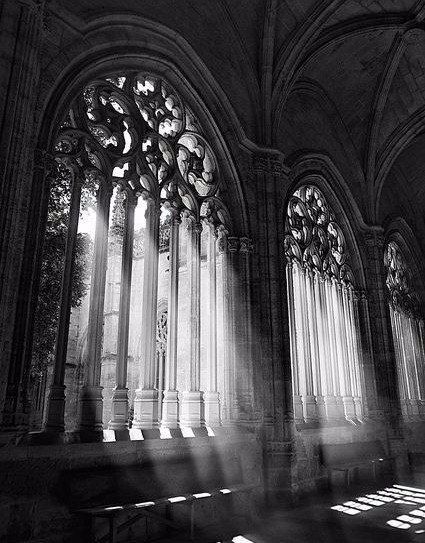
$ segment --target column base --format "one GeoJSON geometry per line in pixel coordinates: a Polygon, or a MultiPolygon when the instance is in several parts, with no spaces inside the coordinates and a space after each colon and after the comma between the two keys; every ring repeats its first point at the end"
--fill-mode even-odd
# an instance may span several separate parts
{"type": "Polygon", "coordinates": [[[354,401],[356,417],[358,421],[363,421],[364,416],[363,415],[363,408],[362,401],[360,397],[354,397],[354,401]]]}
{"type": "Polygon", "coordinates": [[[335,421],[341,418],[340,412],[336,397],[334,396],[328,395],[324,397],[325,407],[326,405],[327,420],[330,421],[335,421]]]}
{"type": "Polygon", "coordinates": [[[327,415],[325,402],[324,400],[324,396],[320,395],[316,395],[317,412],[319,421],[324,422],[327,420],[327,415]]]}
{"type": "Polygon", "coordinates": [[[201,391],[183,391],[180,407],[180,427],[189,427],[193,428],[205,426],[204,413],[204,404],[201,391]]]}
{"type": "Polygon", "coordinates": [[[112,402],[112,408],[111,419],[108,424],[108,428],[114,430],[124,430],[128,428],[128,388],[119,388],[115,387],[113,391],[112,402]]]}
{"type": "Polygon", "coordinates": [[[293,397],[294,420],[295,424],[300,424],[304,422],[303,408],[303,404],[302,400],[301,395],[297,394],[294,394],[293,397]]]}
{"type": "Polygon", "coordinates": [[[47,418],[44,429],[46,432],[53,433],[60,433],[64,432],[65,428],[64,416],[65,412],[65,391],[66,387],[63,385],[51,385],[48,401],[48,409],[47,418]]]}
{"type": "Polygon", "coordinates": [[[165,428],[178,428],[179,403],[178,400],[178,391],[172,390],[167,390],[163,392],[162,411],[162,415],[161,426],[165,428]]]}
{"type": "Polygon", "coordinates": [[[306,423],[311,422],[318,422],[317,405],[315,396],[311,395],[302,395],[303,402],[304,414],[304,419],[306,423]]]}
{"type": "Polygon", "coordinates": [[[356,414],[355,409],[354,398],[351,396],[343,396],[343,402],[345,417],[348,421],[352,421],[356,419],[356,414]]]}
{"type": "Polygon", "coordinates": [[[158,390],[153,389],[149,390],[141,389],[137,389],[134,402],[134,416],[132,428],[139,429],[150,429],[159,427],[159,422],[158,418],[159,414],[158,407],[158,390]]]}
{"type": "Polygon", "coordinates": [[[80,402],[81,409],[80,416],[80,430],[83,431],[102,432],[103,428],[103,400],[102,393],[103,387],[99,386],[84,386],[81,391],[80,402]]]}
{"type": "Polygon", "coordinates": [[[204,403],[205,421],[207,425],[211,427],[215,427],[220,426],[221,422],[220,415],[220,407],[219,392],[214,392],[208,391],[203,393],[204,403]]]}

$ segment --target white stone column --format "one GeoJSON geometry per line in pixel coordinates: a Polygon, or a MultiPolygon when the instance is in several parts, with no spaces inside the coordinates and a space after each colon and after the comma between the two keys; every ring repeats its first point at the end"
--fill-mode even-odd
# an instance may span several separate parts
{"type": "Polygon", "coordinates": [[[361,366],[361,360],[360,356],[361,350],[359,332],[360,323],[357,303],[358,305],[358,299],[351,285],[349,286],[346,292],[347,313],[349,321],[349,334],[346,336],[349,343],[350,363],[352,374],[353,390],[356,418],[361,421],[364,417],[363,412],[363,401],[362,403],[363,393],[362,387],[363,379],[363,374],[361,366]]]}
{"type": "Polygon", "coordinates": [[[402,408],[404,407],[404,412],[406,417],[410,417],[412,413],[410,401],[410,394],[407,370],[406,354],[404,349],[404,345],[402,323],[402,315],[398,310],[394,310],[395,334],[398,340],[399,362],[399,374],[400,384],[399,384],[402,408]]]}
{"type": "Polygon", "coordinates": [[[310,345],[311,361],[313,373],[313,377],[314,393],[317,405],[317,412],[319,420],[323,421],[326,420],[326,410],[324,400],[322,385],[322,380],[320,364],[319,339],[319,334],[316,309],[315,287],[314,283],[315,279],[315,271],[308,268],[306,270],[306,282],[307,304],[309,328],[310,345]]]}
{"type": "Polygon", "coordinates": [[[147,199],[146,222],[144,244],[144,269],[142,303],[142,337],[141,362],[139,382],[139,387],[135,392],[133,428],[140,429],[156,428],[159,426],[158,393],[155,380],[156,372],[156,341],[158,274],[159,246],[160,203],[152,199],[147,199]]]}
{"type": "Polygon", "coordinates": [[[100,385],[104,311],[105,287],[107,264],[108,238],[110,203],[112,192],[112,186],[102,181],[97,196],[97,205],[93,268],[91,279],[88,328],[87,339],[87,357],[85,361],[85,383],[81,391],[80,398],[81,411],[80,430],[84,431],[99,432],[103,430],[103,410],[102,389],[100,385]]]}
{"type": "Polygon", "coordinates": [[[303,267],[299,269],[301,311],[302,333],[304,349],[304,366],[305,388],[303,395],[304,411],[304,418],[306,422],[312,422],[317,421],[318,417],[316,399],[314,393],[314,386],[311,350],[311,345],[309,325],[308,303],[307,296],[307,270],[303,267]]]}
{"type": "Polygon", "coordinates": [[[209,327],[208,350],[208,390],[204,393],[205,415],[205,420],[208,426],[214,427],[220,424],[220,411],[219,394],[217,388],[217,278],[216,269],[217,265],[216,258],[216,233],[214,225],[210,223],[208,234],[208,263],[209,285],[209,327]]]}
{"type": "Polygon", "coordinates": [[[338,322],[335,308],[336,286],[336,280],[328,278],[325,283],[327,311],[330,342],[331,365],[333,386],[333,390],[336,398],[337,408],[340,417],[344,418],[344,408],[341,394],[340,379],[339,357],[337,331],[338,322]]]}
{"type": "Polygon", "coordinates": [[[410,344],[411,359],[410,361],[411,371],[412,393],[412,405],[414,406],[414,410],[415,416],[420,416],[420,386],[418,370],[418,362],[416,344],[416,335],[413,328],[414,320],[412,316],[406,316],[407,340],[410,344]]]}
{"type": "Polygon", "coordinates": [[[316,292],[316,309],[319,313],[317,318],[319,327],[319,337],[323,343],[320,345],[322,374],[324,378],[324,396],[327,418],[329,420],[337,420],[339,417],[338,407],[334,391],[332,367],[332,359],[331,347],[332,340],[329,328],[329,317],[326,298],[328,294],[326,286],[326,280],[324,276],[318,276],[316,273],[316,280],[315,284],[316,292]]]}
{"type": "Polygon", "coordinates": [[[53,379],[48,400],[47,417],[45,427],[45,431],[62,433],[65,429],[64,417],[65,409],[65,387],[64,382],[70,319],[71,310],[72,288],[72,280],[75,257],[75,250],[77,238],[81,193],[81,179],[74,174],[72,180],[70,205],[62,280],[60,311],[58,329],[55,348],[55,357],[53,379]]]}
{"type": "Polygon", "coordinates": [[[165,385],[166,389],[163,394],[162,417],[161,426],[171,428],[178,428],[178,423],[179,411],[178,407],[177,374],[178,361],[177,352],[178,330],[179,270],[179,258],[180,228],[181,220],[180,213],[172,208],[171,213],[169,252],[169,263],[170,275],[168,297],[168,313],[167,346],[167,354],[165,372],[165,385]]]}
{"type": "Polygon", "coordinates": [[[294,416],[295,423],[300,423],[304,422],[303,411],[303,404],[300,389],[299,363],[297,349],[297,341],[301,338],[297,338],[296,323],[296,319],[295,298],[296,294],[294,288],[294,266],[292,261],[288,259],[286,266],[287,290],[288,311],[290,328],[290,350],[292,374],[293,400],[294,416]]]}
{"type": "Polygon", "coordinates": [[[340,353],[342,358],[341,361],[341,365],[343,376],[342,382],[344,387],[344,394],[343,398],[344,410],[347,420],[352,420],[356,419],[353,389],[353,379],[348,342],[347,332],[351,330],[349,319],[349,316],[346,305],[346,287],[338,282],[337,285],[337,309],[339,328],[339,335],[341,348],[340,353]]]}
{"type": "Polygon", "coordinates": [[[188,224],[188,248],[187,252],[188,272],[188,276],[190,299],[190,361],[189,384],[190,388],[182,393],[180,423],[184,427],[197,427],[205,425],[203,395],[200,389],[200,258],[201,246],[200,242],[201,238],[202,224],[189,217],[188,224]]]}
{"type": "Polygon", "coordinates": [[[116,377],[116,385],[113,391],[111,419],[109,423],[109,428],[116,430],[126,429],[128,426],[128,399],[127,376],[128,353],[130,306],[132,274],[133,252],[134,224],[134,216],[137,199],[133,194],[126,192],[125,197],[125,213],[122,254],[121,271],[121,280],[119,310],[117,346],[116,377]]]}

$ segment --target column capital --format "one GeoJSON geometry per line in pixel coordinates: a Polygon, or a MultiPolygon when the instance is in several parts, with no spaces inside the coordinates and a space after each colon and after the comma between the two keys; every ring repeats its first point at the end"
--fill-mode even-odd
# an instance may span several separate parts
{"type": "Polygon", "coordinates": [[[232,236],[231,236],[227,238],[227,246],[228,252],[233,253],[237,252],[239,247],[239,238],[232,236]]]}
{"type": "Polygon", "coordinates": [[[239,250],[241,253],[248,254],[252,254],[253,252],[253,244],[251,239],[247,237],[243,237],[239,238],[239,250]]]}
{"type": "Polygon", "coordinates": [[[187,218],[186,223],[186,227],[188,231],[198,234],[201,234],[202,230],[203,230],[202,223],[197,220],[193,215],[189,215],[187,218]]]}
{"type": "Polygon", "coordinates": [[[366,246],[369,247],[383,248],[385,243],[385,232],[383,228],[379,226],[371,226],[363,231],[363,235],[365,242],[366,246]]]}
{"type": "Polygon", "coordinates": [[[251,166],[253,173],[257,174],[259,173],[263,173],[271,175],[277,175],[279,176],[287,172],[283,162],[283,156],[279,153],[268,153],[258,153],[254,155],[253,154],[251,166]]]}

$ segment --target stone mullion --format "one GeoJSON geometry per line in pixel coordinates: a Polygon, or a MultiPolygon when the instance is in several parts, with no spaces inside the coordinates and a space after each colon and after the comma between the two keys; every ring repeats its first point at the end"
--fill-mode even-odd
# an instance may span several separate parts
{"type": "Polygon", "coordinates": [[[300,389],[299,361],[297,354],[297,346],[296,317],[295,299],[294,276],[294,270],[295,268],[293,262],[289,260],[286,266],[288,314],[290,326],[290,346],[292,375],[293,393],[294,413],[294,419],[296,423],[300,423],[304,421],[303,412],[303,404],[300,389]]]}
{"type": "Polygon", "coordinates": [[[339,416],[344,416],[343,400],[341,395],[340,380],[339,358],[338,341],[337,334],[336,334],[338,318],[335,307],[335,303],[336,289],[334,280],[329,279],[326,281],[327,295],[326,299],[327,301],[329,331],[330,335],[330,340],[332,364],[331,363],[335,398],[336,396],[337,407],[339,412],[339,416]]]}
{"type": "Polygon", "coordinates": [[[414,329],[415,323],[414,317],[410,316],[408,320],[409,326],[409,330],[411,339],[412,351],[412,366],[413,379],[415,391],[415,398],[418,410],[420,412],[420,403],[421,393],[419,375],[418,367],[419,365],[417,345],[416,338],[416,333],[414,329]]]}
{"type": "Polygon", "coordinates": [[[216,249],[217,248],[216,231],[214,225],[210,224],[208,232],[208,253],[209,299],[209,327],[208,350],[208,390],[204,392],[205,415],[206,423],[210,426],[216,426],[220,424],[220,412],[219,395],[217,387],[217,272],[216,249]]]}
{"type": "Polygon", "coordinates": [[[307,422],[317,420],[318,416],[316,399],[314,393],[314,387],[313,372],[311,350],[311,344],[309,328],[307,290],[307,270],[303,266],[300,270],[299,280],[300,278],[300,294],[302,313],[301,312],[302,331],[304,350],[305,386],[305,395],[303,396],[304,408],[304,417],[307,422]]]}
{"type": "Polygon", "coordinates": [[[223,352],[223,362],[221,367],[223,374],[223,387],[221,403],[222,413],[222,422],[228,422],[231,417],[230,398],[229,381],[228,368],[230,364],[230,344],[229,325],[231,321],[231,315],[230,286],[229,284],[230,280],[229,266],[230,267],[227,238],[227,234],[224,230],[220,230],[218,243],[221,275],[221,281],[222,317],[221,322],[222,330],[223,352]]]}
{"type": "Polygon", "coordinates": [[[139,378],[139,386],[135,394],[133,428],[138,429],[146,429],[155,428],[159,426],[158,393],[156,386],[156,370],[157,366],[156,343],[158,283],[159,241],[160,215],[160,204],[155,200],[149,197],[145,214],[146,220],[144,251],[143,287],[142,302],[142,343],[141,362],[139,378]]]}
{"type": "Polygon", "coordinates": [[[320,364],[319,342],[318,335],[318,323],[317,321],[315,300],[314,271],[309,268],[306,269],[307,289],[307,304],[309,324],[311,330],[310,337],[310,348],[313,371],[314,391],[317,407],[317,412],[319,420],[326,420],[326,413],[322,385],[322,380],[320,364]]]}
{"type": "Polygon", "coordinates": [[[74,174],[72,179],[71,194],[65,252],[65,257],[63,266],[59,320],[56,340],[53,378],[48,401],[48,408],[45,429],[52,432],[63,432],[65,429],[64,415],[65,411],[65,387],[64,383],[71,309],[72,295],[72,282],[75,258],[75,251],[77,239],[81,194],[81,179],[74,174]]]}
{"type": "Polygon", "coordinates": [[[328,420],[333,420],[338,418],[338,406],[335,393],[335,388],[333,382],[332,355],[332,342],[331,333],[329,327],[329,316],[327,303],[329,303],[326,280],[323,276],[319,276],[318,291],[319,308],[321,317],[319,320],[321,324],[323,333],[323,361],[325,380],[325,403],[328,420]]]}
{"type": "Polygon", "coordinates": [[[424,323],[423,319],[417,319],[418,339],[418,350],[420,354],[420,371],[421,393],[421,412],[422,416],[425,416],[425,348],[424,333],[423,326],[424,328],[424,323]]]}
{"type": "Polygon", "coordinates": [[[80,399],[81,409],[80,430],[101,431],[103,427],[102,414],[102,388],[100,384],[103,329],[106,273],[107,267],[108,235],[110,204],[112,192],[112,186],[102,181],[97,196],[96,227],[95,232],[93,270],[91,279],[87,341],[87,356],[85,362],[85,383],[82,389],[80,399]]]}
{"type": "Polygon", "coordinates": [[[339,281],[337,284],[337,302],[339,318],[339,332],[341,347],[343,374],[343,378],[345,390],[345,397],[343,398],[345,414],[347,419],[351,420],[355,418],[355,412],[354,395],[352,374],[350,364],[349,348],[347,338],[347,333],[350,329],[346,307],[344,300],[345,288],[339,281]]]}
{"type": "Polygon", "coordinates": [[[179,254],[181,218],[179,213],[175,210],[172,211],[170,230],[169,255],[169,261],[170,273],[168,299],[168,317],[167,340],[167,352],[165,374],[166,389],[163,395],[162,419],[161,424],[163,427],[178,428],[178,398],[177,381],[178,359],[177,353],[178,331],[179,273],[179,254]]]}
{"type": "Polygon", "coordinates": [[[402,385],[401,389],[402,389],[403,400],[405,405],[405,412],[408,417],[412,416],[411,415],[411,411],[410,394],[408,376],[407,370],[406,359],[404,348],[404,344],[402,324],[402,317],[401,313],[397,310],[394,311],[394,316],[396,328],[396,334],[399,346],[400,360],[399,364],[401,381],[402,385]]]}
{"type": "Polygon", "coordinates": [[[363,375],[360,363],[360,357],[361,349],[359,331],[360,322],[356,296],[353,287],[349,286],[346,291],[346,304],[349,323],[349,345],[351,356],[351,364],[354,387],[354,398],[356,418],[359,420],[363,420],[363,389],[362,391],[363,375]]]}
{"type": "Polygon", "coordinates": [[[125,212],[121,270],[121,280],[118,327],[116,373],[116,385],[113,392],[111,421],[109,423],[109,428],[117,430],[128,428],[128,399],[127,376],[130,311],[133,253],[134,227],[134,220],[135,208],[137,204],[137,198],[133,195],[127,192],[125,200],[125,212]]]}
{"type": "Polygon", "coordinates": [[[201,316],[200,311],[200,274],[201,240],[202,225],[193,219],[189,219],[188,224],[188,254],[187,258],[188,264],[188,276],[190,300],[190,359],[189,382],[189,390],[184,391],[182,394],[180,423],[182,426],[197,427],[204,425],[204,409],[203,396],[200,390],[200,320],[201,316]]]}

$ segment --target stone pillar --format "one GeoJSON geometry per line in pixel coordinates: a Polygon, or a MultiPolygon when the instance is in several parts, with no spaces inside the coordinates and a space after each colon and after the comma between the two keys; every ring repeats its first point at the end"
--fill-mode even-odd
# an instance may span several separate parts
{"type": "Polygon", "coordinates": [[[348,345],[347,336],[351,328],[344,298],[346,295],[346,288],[339,281],[336,286],[336,296],[338,320],[339,340],[341,347],[341,356],[340,365],[342,372],[342,381],[344,388],[344,394],[343,398],[344,410],[347,420],[352,420],[356,419],[353,389],[354,380],[351,370],[349,349],[348,345]]]}
{"type": "Polygon", "coordinates": [[[77,238],[79,217],[81,193],[81,179],[74,173],[72,181],[70,205],[63,270],[61,292],[60,312],[59,319],[55,350],[55,358],[53,374],[53,381],[50,388],[47,411],[47,417],[45,426],[45,430],[51,432],[59,433],[65,430],[64,414],[65,412],[65,387],[64,383],[71,309],[72,291],[72,284],[75,256],[75,250],[77,238]]]}
{"type": "Polygon", "coordinates": [[[173,209],[172,214],[170,227],[169,258],[170,276],[168,298],[168,322],[167,355],[165,373],[165,385],[166,389],[163,395],[162,418],[161,424],[163,427],[174,428],[178,428],[178,418],[179,414],[178,409],[177,372],[178,361],[177,356],[178,326],[178,303],[179,293],[178,289],[179,281],[179,236],[181,220],[179,212],[173,209]]]}
{"type": "Polygon", "coordinates": [[[297,354],[297,339],[296,326],[295,303],[295,296],[293,274],[294,266],[292,261],[288,259],[286,266],[287,290],[288,313],[290,328],[290,350],[292,374],[293,397],[294,411],[294,417],[295,423],[300,423],[304,422],[303,411],[303,404],[300,389],[299,362],[297,354]]]}
{"type": "Polygon", "coordinates": [[[2,117],[0,136],[0,371],[0,424],[3,430],[26,430],[29,422],[29,404],[27,393],[31,362],[32,336],[37,298],[37,294],[49,190],[48,171],[45,167],[47,152],[35,149],[39,127],[37,105],[39,94],[40,56],[43,33],[44,4],[35,1],[21,2],[1,2],[0,33],[0,48],[4,53],[2,57],[0,84],[0,109],[2,117]]]}
{"type": "Polygon", "coordinates": [[[158,397],[158,391],[155,387],[156,363],[156,337],[157,315],[158,270],[160,210],[159,203],[152,199],[148,199],[146,213],[144,268],[142,305],[142,345],[139,387],[135,393],[133,428],[142,429],[156,428],[159,424],[158,397]]]}
{"type": "Polygon", "coordinates": [[[121,271],[121,281],[119,309],[117,349],[116,374],[116,385],[113,391],[111,420],[109,422],[109,429],[122,430],[128,428],[128,398],[127,375],[130,308],[132,274],[133,254],[134,220],[135,208],[137,204],[137,197],[127,191],[125,199],[125,213],[122,254],[121,271]]]}
{"type": "Polygon", "coordinates": [[[395,349],[399,396],[400,402],[401,410],[405,417],[408,417],[410,413],[410,406],[408,388],[406,374],[404,366],[405,362],[404,359],[400,325],[399,324],[399,312],[391,307],[390,310],[393,332],[393,340],[395,349]]]}
{"type": "Polygon", "coordinates": [[[104,313],[105,286],[107,265],[108,237],[110,204],[112,193],[112,185],[106,184],[102,179],[97,195],[97,205],[93,268],[91,278],[88,327],[84,385],[81,391],[80,398],[81,413],[80,418],[80,431],[98,432],[103,430],[103,411],[102,388],[100,384],[104,313]]]}
{"type": "Polygon", "coordinates": [[[314,391],[317,405],[317,410],[318,418],[322,421],[326,419],[326,410],[324,401],[320,363],[319,340],[319,334],[316,310],[315,289],[314,280],[315,282],[315,272],[309,268],[306,269],[307,291],[307,301],[308,317],[310,329],[310,348],[313,372],[314,391]]]}
{"type": "Polygon", "coordinates": [[[327,294],[325,278],[321,275],[316,274],[315,282],[316,296],[316,309],[319,313],[318,321],[319,335],[322,339],[321,352],[324,358],[321,358],[322,376],[324,376],[324,397],[327,419],[330,420],[337,420],[339,417],[337,401],[335,395],[335,390],[333,384],[332,364],[333,360],[331,352],[331,337],[329,329],[329,315],[327,309],[327,302],[326,298],[327,294]]]}
{"type": "Polygon", "coordinates": [[[335,396],[339,418],[344,417],[344,412],[341,394],[340,382],[339,359],[337,340],[337,316],[335,312],[334,296],[335,284],[335,280],[327,278],[325,282],[325,289],[326,295],[325,297],[327,310],[328,320],[329,339],[331,363],[330,365],[332,374],[333,392],[335,396]]]}
{"type": "Polygon", "coordinates": [[[208,263],[209,285],[209,330],[208,353],[208,390],[204,393],[205,415],[205,421],[210,426],[215,426],[220,425],[220,413],[219,394],[217,390],[217,292],[216,271],[217,267],[216,256],[216,233],[214,225],[210,223],[208,235],[208,263]]]}
{"type": "Polygon", "coordinates": [[[355,407],[356,420],[363,420],[362,395],[362,384],[363,380],[359,362],[360,350],[358,344],[358,339],[359,321],[356,317],[354,303],[354,291],[352,286],[344,287],[343,293],[344,295],[344,305],[347,322],[347,329],[346,327],[349,358],[349,365],[353,389],[353,395],[355,407]]]}
{"type": "Polygon", "coordinates": [[[192,218],[188,219],[188,249],[187,254],[190,301],[190,361],[189,384],[190,388],[182,393],[180,426],[197,427],[205,425],[203,396],[200,390],[200,255],[201,247],[200,243],[201,237],[202,225],[192,218]]]}
{"type": "Polygon", "coordinates": [[[371,227],[364,235],[366,252],[365,257],[366,272],[365,274],[367,281],[372,348],[376,378],[378,398],[385,418],[395,430],[398,426],[399,407],[397,397],[396,363],[391,329],[388,299],[387,301],[386,271],[384,265],[384,239],[383,230],[378,227],[371,227]]]}
{"type": "Polygon", "coordinates": [[[311,347],[310,330],[309,315],[308,311],[307,286],[308,277],[307,276],[307,271],[305,267],[301,267],[299,271],[301,310],[302,334],[302,342],[304,346],[304,381],[305,389],[303,392],[304,414],[305,421],[308,422],[316,421],[318,417],[316,399],[314,393],[314,386],[312,360],[311,347]]]}

